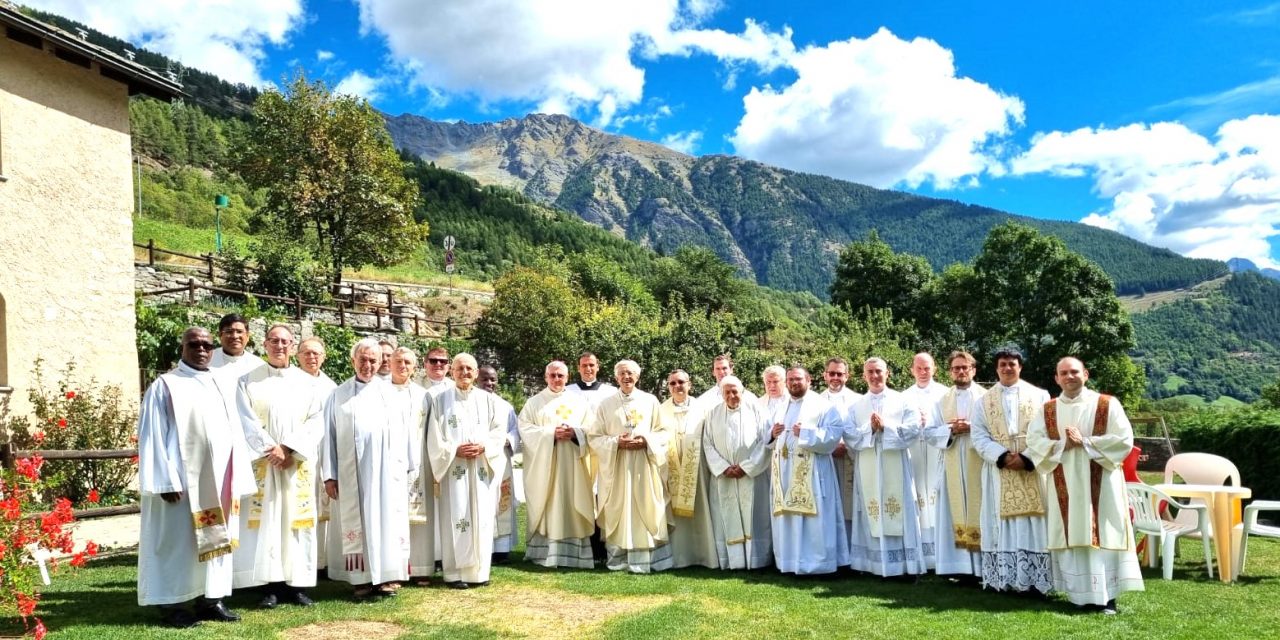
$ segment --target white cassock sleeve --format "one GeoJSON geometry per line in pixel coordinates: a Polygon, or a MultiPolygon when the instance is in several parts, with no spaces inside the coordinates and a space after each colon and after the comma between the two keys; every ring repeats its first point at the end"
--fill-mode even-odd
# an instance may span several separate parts
{"type": "Polygon", "coordinates": [[[162,379],[157,379],[146,392],[140,408],[138,434],[139,456],[139,490],[142,495],[154,495],[184,491],[183,477],[185,473],[181,458],[179,441],[177,431],[173,426],[175,421],[171,413],[171,404],[167,386],[162,379]]]}
{"type": "Polygon", "coordinates": [[[801,427],[797,442],[799,446],[821,455],[831,454],[842,438],[844,431],[844,423],[837,407],[831,406],[819,419],[814,428],[801,427]]]}

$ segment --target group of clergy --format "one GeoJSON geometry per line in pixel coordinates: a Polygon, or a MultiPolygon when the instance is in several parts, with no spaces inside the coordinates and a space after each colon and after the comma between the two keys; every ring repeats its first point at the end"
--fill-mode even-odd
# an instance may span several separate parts
{"type": "Polygon", "coordinates": [[[670,372],[666,401],[636,387],[642,369],[631,359],[614,365],[615,387],[598,379],[599,360],[588,352],[577,360],[579,381],[569,384],[569,366],[558,360],[545,366],[545,387],[518,412],[494,392],[498,374],[466,354],[428,351],[425,375],[415,382],[416,353],[370,337],[356,342],[350,353],[354,375],[339,386],[320,371],[325,347],[317,337],[297,342],[289,326],[273,325],[265,336],[266,361],[246,351],[247,322],[235,313],[221,319],[216,345],[206,329],[194,327],[183,333],[180,363],[147,388],[138,424],[142,523],[139,552],[138,603],[162,607],[164,623],[177,627],[239,618],[221,602],[234,589],[257,588],[264,608],[286,603],[308,606],[318,570],[352,585],[356,599],[392,596],[404,582],[427,584],[436,571],[455,589],[487,585],[491,563],[511,550],[516,530],[511,458],[520,451],[527,516],[526,560],[546,567],[606,568],[641,573],[691,566],[823,575],[845,567],[886,577],[938,574],[965,577],[997,590],[1064,592],[1072,603],[1114,613],[1117,594],[1142,588],[1120,466],[1132,447],[1132,431],[1118,400],[1084,388],[1089,372],[1073,357],[1057,363],[1058,398],[1020,379],[1022,356],[1014,349],[995,354],[999,384],[987,391],[973,381],[976,361],[963,351],[948,358],[953,388],[934,382],[934,360],[918,353],[911,369],[916,383],[900,393],[889,388],[886,362],[872,357],[863,364],[866,395],[848,389],[848,362],[834,357],[825,364],[825,391],[816,392],[804,367],[769,366],[762,375],[764,395],[757,397],[733,374],[730,356],[718,356],[711,367],[718,384],[695,399],[685,370],[670,372]]]}

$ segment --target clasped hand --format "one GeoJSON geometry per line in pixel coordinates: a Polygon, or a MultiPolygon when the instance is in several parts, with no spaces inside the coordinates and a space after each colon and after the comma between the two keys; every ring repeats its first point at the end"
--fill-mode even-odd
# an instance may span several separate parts
{"type": "Polygon", "coordinates": [[[1065,429],[1066,439],[1066,448],[1068,449],[1083,446],[1084,442],[1083,437],[1080,431],[1077,427],[1072,426],[1065,429]]]}
{"type": "Polygon", "coordinates": [[[484,446],[478,443],[464,443],[457,448],[456,453],[457,457],[468,459],[472,459],[478,457],[484,453],[484,446]]]}
{"type": "Polygon", "coordinates": [[[617,444],[619,449],[632,450],[637,450],[647,448],[647,442],[643,436],[634,436],[626,434],[622,434],[618,438],[617,444]]]}

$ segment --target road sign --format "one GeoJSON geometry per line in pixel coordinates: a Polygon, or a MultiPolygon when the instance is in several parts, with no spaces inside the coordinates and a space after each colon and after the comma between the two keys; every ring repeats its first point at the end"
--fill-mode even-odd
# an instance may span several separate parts
{"type": "Polygon", "coordinates": [[[455,238],[451,235],[444,237],[443,248],[447,251],[452,251],[455,247],[456,243],[455,238]]]}
{"type": "Polygon", "coordinates": [[[445,267],[445,272],[449,274],[450,274],[454,273],[455,269],[455,267],[453,263],[448,263],[445,267]]]}

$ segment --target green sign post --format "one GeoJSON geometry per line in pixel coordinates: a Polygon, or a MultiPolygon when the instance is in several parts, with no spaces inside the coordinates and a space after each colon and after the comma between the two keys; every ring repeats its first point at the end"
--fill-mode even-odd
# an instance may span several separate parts
{"type": "Polygon", "coordinates": [[[219,194],[214,197],[215,211],[215,251],[220,254],[223,245],[222,238],[221,211],[229,205],[229,197],[224,194],[219,194]]]}

